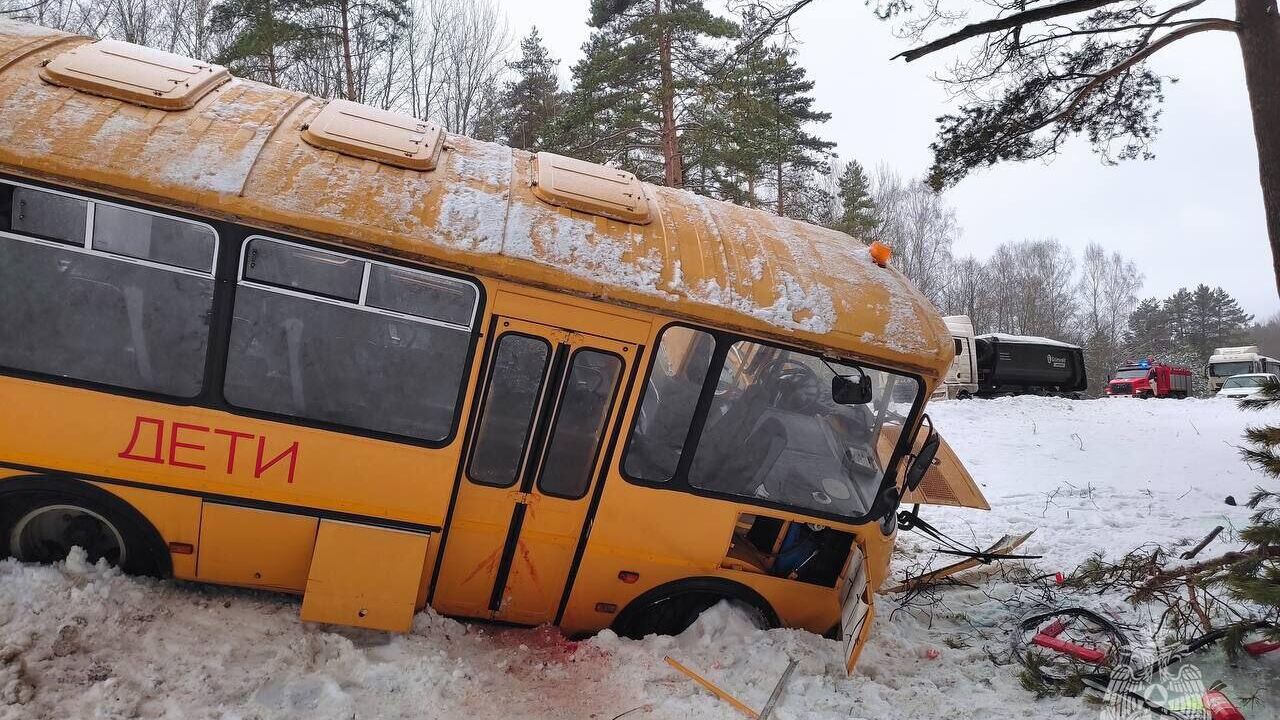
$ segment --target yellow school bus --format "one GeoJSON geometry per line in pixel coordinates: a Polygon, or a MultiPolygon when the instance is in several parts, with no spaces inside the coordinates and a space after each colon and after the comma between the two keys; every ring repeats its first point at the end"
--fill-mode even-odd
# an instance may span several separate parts
{"type": "Polygon", "coordinates": [[[0,20],[0,554],[29,562],[57,562],[74,546],[129,572],[298,593],[303,620],[405,631],[417,610],[529,626],[553,622],[572,635],[610,627],[629,636],[680,631],[708,606],[725,599],[752,610],[761,623],[843,635],[851,667],[870,625],[872,594],[886,576],[902,491],[924,479],[910,500],[984,506],[973,482],[922,421],[924,403],[951,365],[952,339],[932,306],[896,271],[874,261],[864,244],[839,233],[639,181],[629,173],[546,153],[532,154],[451,134],[430,123],[349,102],[325,100],[232,77],[222,67],[140,47],[0,20]]]}

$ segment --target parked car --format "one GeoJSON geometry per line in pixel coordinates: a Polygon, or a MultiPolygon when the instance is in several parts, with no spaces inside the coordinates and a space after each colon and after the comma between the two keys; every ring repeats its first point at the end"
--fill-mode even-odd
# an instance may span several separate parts
{"type": "Polygon", "coordinates": [[[1259,393],[1266,382],[1280,380],[1280,376],[1272,373],[1248,373],[1235,375],[1226,379],[1216,397],[1222,397],[1236,399],[1253,395],[1259,393]]]}

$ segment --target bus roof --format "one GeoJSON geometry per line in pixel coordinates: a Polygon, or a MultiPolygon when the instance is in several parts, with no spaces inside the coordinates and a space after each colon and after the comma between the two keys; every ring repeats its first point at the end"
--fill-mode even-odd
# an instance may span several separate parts
{"type": "Polygon", "coordinates": [[[873,359],[940,377],[951,361],[952,340],[936,310],[898,271],[875,266],[862,242],[838,232],[668,188],[644,184],[653,220],[643,226],[551,205],[534,195],[531,154],[449,133],[435,169],[414,170],[344,155],[308,144],[301,135],[325,103],[306,94],[237,78],[219,86],[186,111],[152,109],[52,84],[39,77],[44,62],[92,40],[0,18],[0,170],[38,179],[47,179],[284,232],[291,231],[374,251],[651,311],[676,318],[744,331],[843,355],[873,359]]]}

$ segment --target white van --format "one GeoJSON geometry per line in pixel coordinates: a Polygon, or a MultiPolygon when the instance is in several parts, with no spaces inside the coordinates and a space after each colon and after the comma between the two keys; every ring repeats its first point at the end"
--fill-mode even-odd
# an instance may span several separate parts
{"type": "Polygon", "coordinates": [[[975,332],[970,318],[965,315],[943,317],[955,343],[955,357],[951,367],[943,382],[937,386],[931,398],[935,400],[946,399],[968,399],[977,395],[978,390],[974,343],[975,332]]]}

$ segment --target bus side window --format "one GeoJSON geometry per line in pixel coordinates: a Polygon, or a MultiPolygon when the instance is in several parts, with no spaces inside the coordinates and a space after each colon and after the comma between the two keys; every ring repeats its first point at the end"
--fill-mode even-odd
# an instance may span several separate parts
{"type": "Polygon", "coordinates": [[[152,261],[196,271],[212,272],[215,253],[216,240],[213,230],[207,226],[112,206],[96,205],[93,222],[92,245],[94,249],[119,255],[152,261]]]}
{"type": "Polygon", "coordinates": [[[36,238],[56,241],[83,246],[85,241],[88,201],[64,195],[46,192],[30,188],[4,185],[0,196],[7,196],[4,201],[0,201],[0,229],[36,238]]]}
{"type": "Polygon", "coordinates": [[[469,477],[476,483],[498,487],[510,487],[517,480],[544,380],[550,353],[550,345],[543,339],[509,332],[500,338],[494,360],[489,384],[483,403],[482,416],[468,470],[469,477]]]}
{"type": "Polygon", "coordinates": [[[648,379],[623,462],[624,473],[634,479],[652,482],[667,482],[674,476],[702,389],[707,377],[715,344],[713,336],[705,332],[681,326],[670,326],[662,332],[653,368],[648,379]]]}
{"type": "Polygon", "coordinates": [[[478,301],[478,290],[470,283],[418,269],[402,268],[402,273],[449,286],[467,302],[466,324],[440,321],[428,315],[458,316],[456,297],[442,314],[430,312],[428,298],[392,311],[368,303],[368,278],[385,265],[344,254],[256,236],[246,241],[242,262],[242,277],[237,287],[224,392],[227,401],[238,407],[438,443],[451,435],[473,335],[471,324],[478,301]]]}
{"type": "MultiPolygon", "coordinates": [[[[174,226],[188,225],[209,235],[198,272],[156,257],[157,264],[142,263],[122,253],[104,252],[98,248],[139,241],[138,228],[99,228],[86,248],[86,226],[90,201],[29,188],[0,184],[0,228],[10,233],[0,237],[0,359],[0,365],[38,373],[187,398],[196,397],[202,390],[214,289],[212,229],[180,219],[155,217],[174,226]]],[[[96,213],[134,213],[111,205],[92,203],[96,213]]]]}
{"type": "Polygon", "coordinates": [[[593,350],[581,350],[574,354],[538,483],[544,493],[562,498],[575,499],[583,497],[590,486],[591,476],[622,369],[622,362],[617,356],[593,350]]]}

